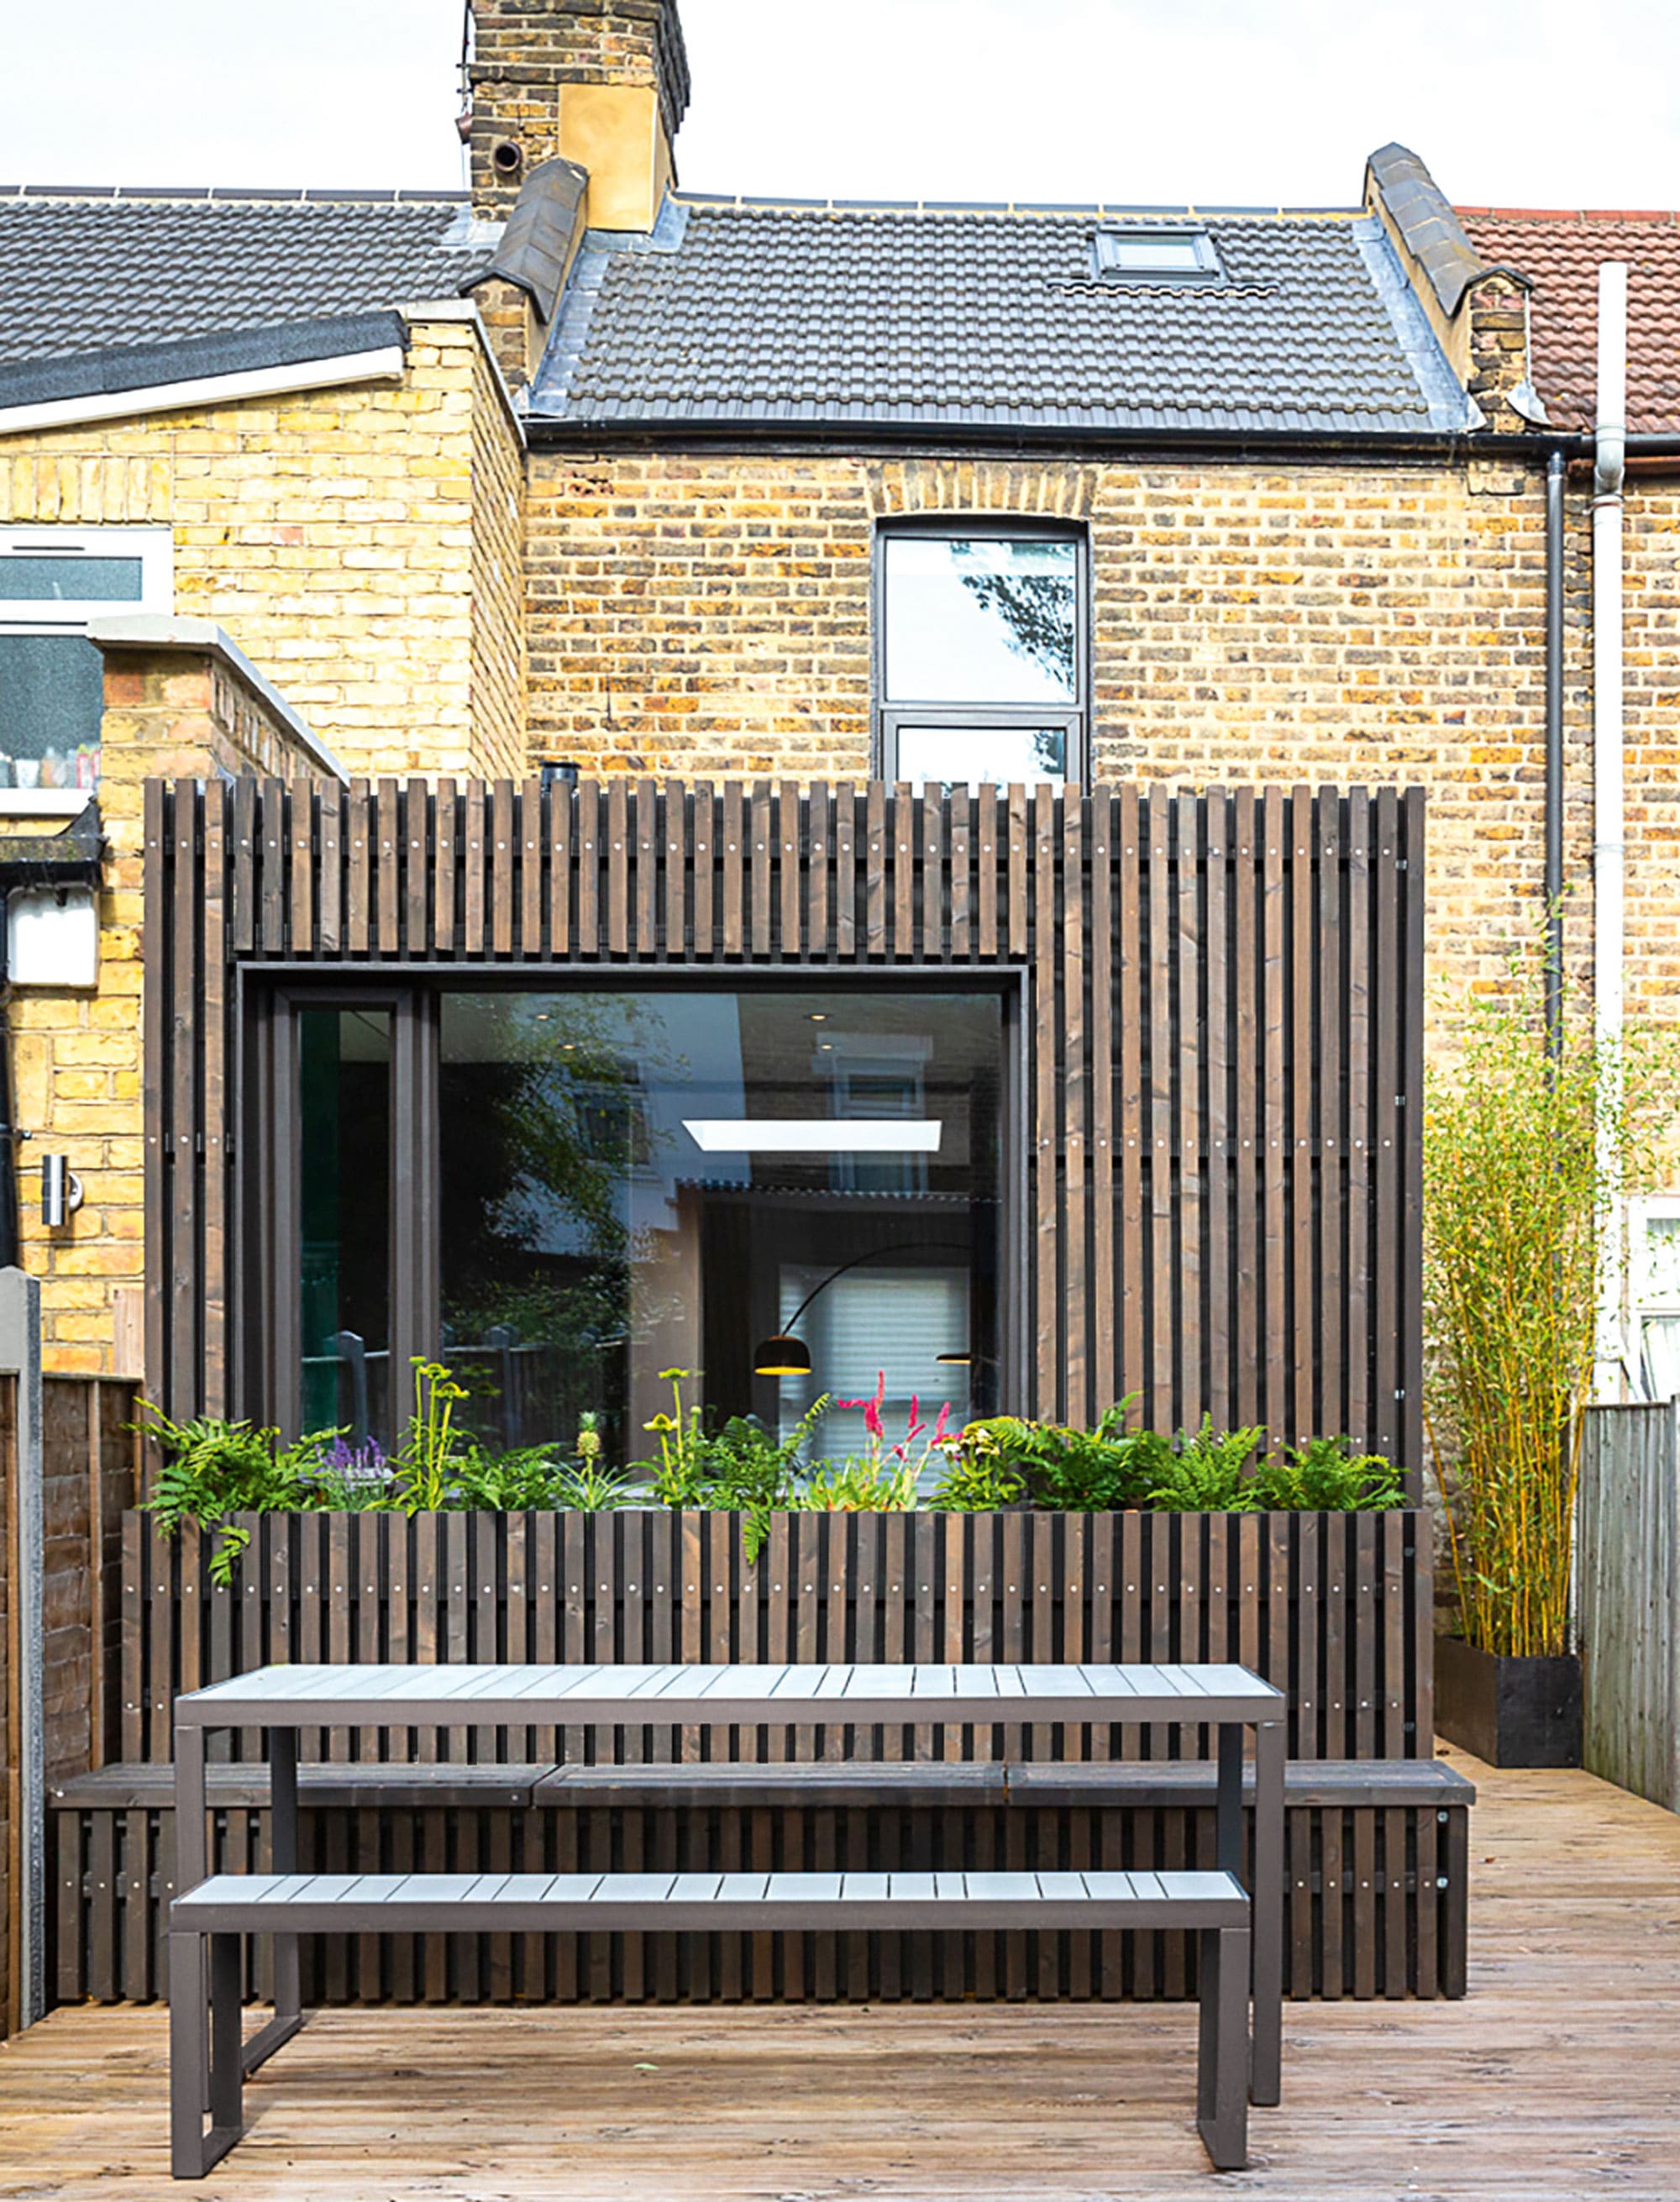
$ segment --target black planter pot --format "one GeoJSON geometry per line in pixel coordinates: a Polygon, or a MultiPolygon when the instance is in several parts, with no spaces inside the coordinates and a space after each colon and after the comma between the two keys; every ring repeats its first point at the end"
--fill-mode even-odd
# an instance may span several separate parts
{"type": "Polygon", "coordinates": [[[1442,1636],[1436,1640],[1436,1725],[1437,1733],[1494,1766],[1507,1768],[1575,1767],[1582,1763],[1582,1668],[1577,1656],[1533,1657],[1489,1653],[1457,1637],[1442,1636]]]}

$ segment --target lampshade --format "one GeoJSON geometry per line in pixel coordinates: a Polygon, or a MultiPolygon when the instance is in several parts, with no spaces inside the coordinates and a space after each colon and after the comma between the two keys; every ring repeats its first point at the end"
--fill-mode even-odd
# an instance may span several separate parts
{"type": "Polygon", "coordinates": [[[777,1377],[806,1375],[811,1373],[812,1364],[808,1349],[802,1341],[790,1335],[778,1334],[761,1341],[755,1351],[754,1370],[759,1375],[777,1377]]]}

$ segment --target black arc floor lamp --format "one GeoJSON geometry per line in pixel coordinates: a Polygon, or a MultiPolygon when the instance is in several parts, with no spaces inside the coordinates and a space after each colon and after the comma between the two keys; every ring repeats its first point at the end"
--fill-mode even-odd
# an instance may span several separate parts
{"type": "MultiPolygon", "coordinates": [[[[968,1254],[972,1250],[959,1242],[921,1240],[873,1249],[835,1269],[813,1288],[795,1310],[783,1331],[761,1341],[754,1352],[754,1372],[760,1376],[779,1377],[809,1375],[812,1365],[808,1347],[795,1334],[800,1319],[815,1299],[838,1279],[861,1266],[889,1256],[929,1251],[948,1251],[968,1254]]],[[[966,1350],[937,1356],[941,1363],[966,1363],[971,1357],[966,1350]]]]}

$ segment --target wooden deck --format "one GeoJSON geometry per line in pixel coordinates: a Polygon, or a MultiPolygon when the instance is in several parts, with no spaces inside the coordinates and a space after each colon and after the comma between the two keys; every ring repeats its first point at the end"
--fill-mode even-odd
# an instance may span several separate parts
{"type": "MultiPolygon", "coordinates": [[[[1471,1995],[1460,2005],[1323,2005],[1285,2009],[1285,2105],[1253,2114],[1253,2169],[1213,2176],[1195,2137],[1193,2006],[339,2011],[315,2019],[248,2090],[253,2128],[235,2157],[194,2190],[211,2202],[582,2201],[582,2198],[749,2198],[767,2202],[868,2197],[1122,2198],[1130,2202],[1237,2191],[1302,2201],[1575,2202],[1604,2193],[1627,2202],[1680,2201],[1680,1820],[1582,1774],[1501,1774],[1450,1753],[1479,1784],[1483,1801],[1472,1817],[1471,1995]]],[[[0,2052],[0,2202],[97,2197],[107,2202],[160,2202],[167,2193],[165,2015],[155,2009],[63,2010],[0,2052]]]]}

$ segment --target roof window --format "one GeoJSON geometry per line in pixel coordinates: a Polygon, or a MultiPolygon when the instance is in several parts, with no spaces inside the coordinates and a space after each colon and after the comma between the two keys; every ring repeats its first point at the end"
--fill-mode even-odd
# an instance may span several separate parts
{"type": "Polygon", "coordinates": [[[1211,236],[1202,229],[1133,229],[1099,230],[1095,238],[1096,266],[1099,276],[1166,281],[1206,281],[1221,280],[1224,272],[1211,236]]]}

